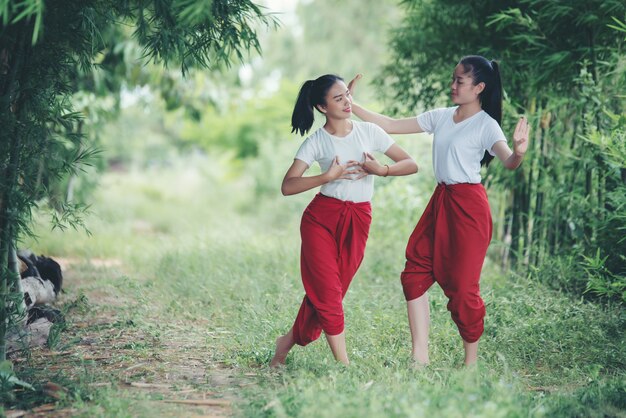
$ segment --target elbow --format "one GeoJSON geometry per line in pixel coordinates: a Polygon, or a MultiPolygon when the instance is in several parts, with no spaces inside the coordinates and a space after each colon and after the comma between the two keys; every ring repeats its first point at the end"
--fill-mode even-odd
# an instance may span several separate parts
{"type": "Polygon", "coordinates": [[[408,162],[410,163],[407,168],[408,168],[408,175],[418,173],[419,169],[419,167],[415,161],[411,158],[408,158],[408,162]]]}
{"type": "Polygon", "coordinates": [[[293,195],[298,193],[293,187],[289,187],[289,184],[285,183],[283,183],[281,187],[281,192],[283,196],[288,196],[293,195]]]}

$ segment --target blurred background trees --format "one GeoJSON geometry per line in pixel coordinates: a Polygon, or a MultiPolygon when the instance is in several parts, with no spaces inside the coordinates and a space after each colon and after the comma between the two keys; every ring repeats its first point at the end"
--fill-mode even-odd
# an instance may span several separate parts
{"type": "MultiPolygon", "coordinates": [[[[2,108],[0,115],[0,168],[2,175],[0,186],[0,360],[5,358],[4,339],[9,316],[24,315],[14,310],[16,298],[21,298],[15,253],[18,237],[28,233],[31,209],[45,199],[55,210],[56,225],[80,225],[83,204],[75,201],[75,176],[84,164],[92,164],[96,154],[95,133],[106,116],[119,108],[118,96],[129,83],[141,83],[144,62],[176,65],[185,73],[194,67],[216,68],[244,58],[248,52],[261,50],[255,33],[259,26],[274,22],[249,0],[235,2],[215,0],[210,3],[191,1],[100,1],[33,1],[5,1],[0,8],[2,27],[0,35],[0,93],[2,108]],[[102,95],[113,97],[108,100],[97,100],[102,95]]],[[[154,81],[167,85],[158,75],[154,81]]]]}
{"type": "MultiPolygon", "coordinates": [[[[200,1],[92,2],[4,2],[1,44],[3,103],[0,151],[3,176],[1,195],[2,266],[20,234],[28,230],[31,208],[50,209],[56,219],[79,225],[81,212],[98,184],[98,173],[173,166],[195,154],[201,156],[221,184],[244,183],[247,196],[237,196],[241,210],[263,219],[281,214],[261,213],[265,203],[278,198],[280,181],[300,142],[290,131],[289,121],[295,97],[302,81],[333,72],[347,79],[360,72],[374,85],[361,84],[355,99],[379,111],[407,116],[438,106],[448,106],[448,83],[455,64],[465,54],[481,54],[500,61],[506,95],[504,129],[509,134],[519,114],[527,115],[533,126],[533,147],[521,169],[510,174],[496,162],[485,172],[495,223],[493,254],[503,266],[578,294],[623,302],[626,294],[625,186],[626,172],[624,93],[626,85],[624,48],[626,8],[622,1],[480,1],[438,0],[258,1],[268,8],[260,9],[249,1],[213,1],[210,8],[200,1]],[[273,24],[277,18],[282,24],[277,31],[273,24]]],[[[414,155],[423,170],[421,177],[404,183],[380,182],[381,227],[398,228],[399,217],[414,223],[420,206],[415,195],[428,192],[428,152],[421,149],[414,155]]],[[[8,284],[15,278],[8,271],[3,276],[8,284]]],[[[283,204],[295,209],[292,199],[283,204]]],[[[205,193],[215,193],[210,183],[205,193]]]]}

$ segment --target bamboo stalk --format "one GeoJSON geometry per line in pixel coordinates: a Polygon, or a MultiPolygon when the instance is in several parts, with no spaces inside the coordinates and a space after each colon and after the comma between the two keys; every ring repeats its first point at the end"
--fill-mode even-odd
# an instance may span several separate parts
{"type": "MultiPolygon", "coordinates": [[[[8,265],[10,252],[14,245],[17,231],[14,230],[16,208],[14,206],[13,194],[19,185],[18,178],[20,154],[20,140],[19,123],[16,123],[14,128],[10,135],[8,153],[6,157],[7,163],[3,177],[6,182],[3,186],[2,207],[0,207],[0,361],[6,360],[6,336],[8,323],[8,308],[9,286],[11,275],[8,265]]],[[[31,46],[26,44],[25,40],[33,26],[26,23],[18,25],[17,34],[17,40],[8,75],[6,82],[2,87],[7,97],[11,97],[10,93],[13,89],[19,76],[23,76],[27,50],[31,46]]],[[[1,111],[10,112],[18,121],[21,108],[17,105],[20,98],[19,94],[13,95],[14,101],[4,104],[7,108],[0,109],[1,111]]]]}

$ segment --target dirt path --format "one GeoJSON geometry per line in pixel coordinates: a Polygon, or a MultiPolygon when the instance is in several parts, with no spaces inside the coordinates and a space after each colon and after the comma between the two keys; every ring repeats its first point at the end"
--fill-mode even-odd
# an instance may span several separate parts
{"type": "MultiPolygon", "coordinates": [[[[220,340],[229,336],[226,331],[212,330],[206,321],[174,319],[159,314],[137,317],[131,308],[138,303],[136,294],[131,291],[124,293],[111,284],[111,277],[124,277],[123,265],[115,260],[100,260],[86,264],[79,264],[75,260],[61,259],[65,280],[65,292],[58,301],[58,308],[73,304],[67,316],[67,329],[61,334],[55,350],[44,348],[32,350],[30,362],[20,357],[12,359],[18,368],[22,364],[46,371],[47,376],[62,376],[70,381],[81,381],[90,389],[106,392],[107,396],[131,400],[130,416],[191,417],[218,417],[231,415],[235,404],[240,400],[239,391],[251,383],[250,376],[237,375],[235,371],[219,361],[220,340]]],[[[59,408],[59,404],[50,403],[20,415],[18,411],[8,416],[51,417],[65,417],[82,413],[74,407],[59,408]]],[[[62,382],[51,381],[43,388],[52,399],[64,399],[69,395],[62,382]]]]}

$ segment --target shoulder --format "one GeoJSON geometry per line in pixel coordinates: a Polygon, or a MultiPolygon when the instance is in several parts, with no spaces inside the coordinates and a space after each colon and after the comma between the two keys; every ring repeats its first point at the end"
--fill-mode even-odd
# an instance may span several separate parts
{"type": "Polygon", "coordinates": [[[418,115],[418,119],[419,118],[427,117],[436,120],[446,115],[450,115],[454,113],[456,107],[449,107],[445,108],[441,107],[443,108],[437,108],[426,111],[418,115]]]}
{"type": "Polygon", "coordinates": [[[319,128],[314,131],[314,132],[310,134],[304,139],[303,144],[308,143],[317,143],[323,140],[326,136],[323,129],[319,128]]]}
{"type": "Polygon", "coordinates": [[[384,134],[384,130],[374,123],[370,122],[362,121],[353,121],[353,127],[358,131],[366,132],[371,133],[378,133],[383,132],[384,134]]]}
{"type": "Polygon", "coordinates": [[[367,122],[358,122],[354,127],[358,136],[364,141],[368,142],[372,144],[379,144],[376,146],[382,147],[386,144],[394,142],[390,135],[386,132],[379,126],[373,123],[367,122]]]}
{"type": "Polygon", "coordinates": [[[318,149],[323,142],[323,132],[320,132],[321,128],[319,128],[304,139],[300,145],[299,149],[299,153],[308,152],[314,152],[314,150],[318,149]]]}
{"type": "Polygon", "coordinates": [[[501,130],[501,128],[497,121],[493,118],[486,112],[483,109],[481,112],[481,122],[485,128],[492,130],[501,130]]]}
{"type": "Polygon", "coordinates": [[[451,119],[454,111],[457,107],[451,107],[449,108],[436,108],[422,113],[417,116],[417,120],[422,130],[429,133],[433,133],[442,123],[448,119],[451,119]]]}

